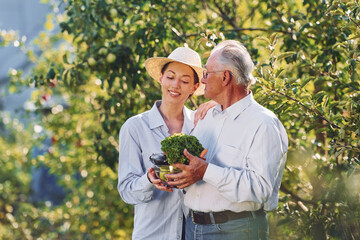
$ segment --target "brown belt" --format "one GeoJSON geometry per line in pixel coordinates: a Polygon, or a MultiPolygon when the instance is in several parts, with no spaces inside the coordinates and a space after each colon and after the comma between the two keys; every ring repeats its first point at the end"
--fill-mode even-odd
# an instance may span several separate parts
{"type": "Polygon", "coordinates": [[[237,219],[250,217],[257,216],[264,216],[266,215],[265,210],[261,209],[256,211],[251,212],[251,211],[236,212],[228,211],[230,210],[219,212],[201,212],[190,210],[191,217],[193,222],[197,224],[203,224],[201,225],[210,224],[218,224],[237,219]],[[212,219],[212,215],[213,217],[213,222],[212,219]]]}

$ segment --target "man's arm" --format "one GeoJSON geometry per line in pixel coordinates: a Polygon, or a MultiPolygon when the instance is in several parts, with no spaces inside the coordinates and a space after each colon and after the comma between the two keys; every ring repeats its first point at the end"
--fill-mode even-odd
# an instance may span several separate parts
{"type": "MultiPolygon", "coordinates": [[[[202,180],[216,187],[221,195],[230,201],[235,202],[241,202],[250,201],[260,203],[264,203],[272,194],[276,179],[280,173],[284,154],[283,143],[277,128],[269,124],[265,124],[260,126],[253,139],[249,139],[252,143],[246,158],[246,167],[242,168],[238,166],[230,167],[221,167],[213,164],[201,163],[202,159],[184,153],[189,159],[190,165],[175,165],[184,171],[178,174],[166,175],[170,179],[177,179],[170,185],[178,185],[179,189],[189,186],[197,181],[202,180]]],[[[227,156],[217,156],[221,158],[227,156]]]]}
{"type": "Polygon", "coordinates": [[[244,159],[245,163],[243,167],[238,167],[236,166],[223,168],[210,163],[203,178],[204,181],[212,185],[218,189],[219,193],[231,202],[244,202],[249,201],[259,203],[263,203],[267,201],[273,192],[277,178],[282,170],[282,166],[285,160],[284,156],[285,156],[286,149],[283,148],[284,144],[280,134],[280,129],[272,123],[267,122],[260,125],[253,138],[248,140],[252,142],[244,159]]]}

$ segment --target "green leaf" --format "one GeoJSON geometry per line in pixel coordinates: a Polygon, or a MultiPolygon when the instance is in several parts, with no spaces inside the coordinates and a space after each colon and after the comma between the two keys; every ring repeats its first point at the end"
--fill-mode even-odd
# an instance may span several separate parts
{"type": "Polygon", "coordinates": [[[46,77],[46,79],[50,80],[48,79],[54,79],[55,77],[55,72],[53,68],[50,68],[50,69],[47,74],[46,77]]]}
{"type": "Polygon", "coordinates": [[[354,70],[356,67],[356,60],[355,59],[351,59],[350,62],[350,63],[354,70]]]}
{"type": "Polygon", "coordinates": [[[290,57],[291,56],[297,53],[295,52],[287,52],[280,54],[277,58],[278,61],[284,58],[290,57]]]}
{"type": "Polygon", "coordinates": [[[296,94],[298,90],[298,88],[296,87],[292,89],[293,93],[296,94]]]}
{"type": "Polygon", "coordinates": [[[276,78],[277,76],[277,78],[281,76],[284,71],[284,68],[282,68],[278,70],[277,71],[275,75],[276,78]]]}
{"type": "Polygon", "coordinates": [[[269,44],[271,44],[270,40],[268,38],[261,36],[259,37],[257,37],[255,38],[263,41],[265,41],[269,44]]]}
{"type": "Polygon", "coordinates": [[[64,63],[69,64],[70,64],[68,61],[68,55],[69,54],[65,53],[62,58],[64,63]]]}
{"type": "Polygon", "coordinates": [[[300,88],[302,88],[306,85],[312,80],[316,78],[312,76],[310,77],[305,78],[302,82],[301,80],[300,88]]]}
{"type": "Polygon", "coordinates": [[[276,42],[277,33],[273,33],[270,38],[270,42],[273,46],[274,44],[275,46],[276,42]]]}
{"type": "Polygon", "coordinates": [[[285,218],[280,220],[279,220],[276,225],[279,226],[285,225],[289,223],[289,221],[293,221],[289,218],[285,218]]]}
{"type": "Polygon", "coordinates": [[[360,33],[351,33],[348,37],[347,39],[350,40],[352,40],[360,38],[360,33]]]}

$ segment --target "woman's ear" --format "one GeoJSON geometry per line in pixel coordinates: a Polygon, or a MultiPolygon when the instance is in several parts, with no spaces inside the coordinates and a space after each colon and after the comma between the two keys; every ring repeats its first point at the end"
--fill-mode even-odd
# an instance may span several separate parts
{"type": "Polygon", "coordinates": [[[199,83],[195,83],[197,84],[194,84],[193,90],[191,94],[190,94],[188,98],[192,97],[192,96],[199,86],[199,83]]]}
{"type": "Polygon", "coordinates": [[[198,83],[194,84],[194,85],[192,94],[197,90],[200,84],[198,83]]]}

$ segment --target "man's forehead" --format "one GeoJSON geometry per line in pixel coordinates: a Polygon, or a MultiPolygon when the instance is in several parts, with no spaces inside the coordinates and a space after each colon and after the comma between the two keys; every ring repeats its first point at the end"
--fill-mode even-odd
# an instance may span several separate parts
{"type": "Polygon", "coordinates": [[[211,55],[210,56],[207,61],[207,62],[204,67],[206,68],[210,67],[216,63],[216,59],[217,55],[216,53],[211,55]]]}

